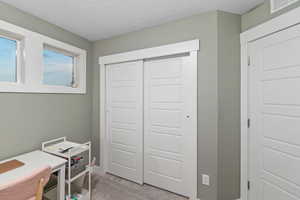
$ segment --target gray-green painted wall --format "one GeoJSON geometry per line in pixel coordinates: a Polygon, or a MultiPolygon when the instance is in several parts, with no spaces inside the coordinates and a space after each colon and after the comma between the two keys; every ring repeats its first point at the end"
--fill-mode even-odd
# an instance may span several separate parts
{"type": "Polygon", "coordinates": [[[254,9],[247,13],[242,16],[242,32],[243,32],[249,29],[267,21],[284,13],[285,13],[290,10],[300,6],[300,1],[293,4],[273,14],[270,13],[270,2],[269,0],[265,0],[265,2],[254,9]]]}
{"type": "Polygon", "coordinates": [[[48,36],[87,50],[88,51],[87,72],[87,95],[51,94],[37,94],[5,93],[0,93],[0,160],[15,155],[33,150],[41,147],[41,142],[50,139],[66,136],[72,140],[81,141],[85,141],[90,140],[92,119],[91,121],[92,84],[91,80],[92,76],[92,54],[91,50],[92,44],[88,41],[47,22],[0,2],[0,19],[48,36]]]}
{"type": "Polygon", "coordinates": [[[240,130],[240,51],[240,44],[241,20],[240,16],[223,12],[219,12],[218,15],[218,200],[230,200],[239,199],[240,195],[240,130]]]}
{"type": "MultiPolygon", "coordinates": [[[[99,141],[99,72],[98,57],[106,55],[162,45],[194,39],[200,39],[200,51],[198,55],[198,183],[199,181],[198,195],[201,200],[231,200],[239,197],[239,189],[237,185],[239,182],[239,154],[234,151],[239,151],[239,132],[238,106],[239,104],[239,94],[238,87],[233,84],[238,84],[239,70],[239,50],[240,16],[217,11],[201,14],[147,29],[96,42],[93,45],[94,58],[93,121],[93,141],[99,141]],[[220,97],[218,93],[219,79],[222,83],[226,83],[225,75],[230,80],[227,86],[224,97],[220,97]],[[201,174],[208,174],[211,179],[211,186],[208,187],[201,184],[201,174]],[[228,180],[218,184],[218,177],[219,171],[218,162],[222,163],[223,168],[220,172],[222,177],[228,180]],[[228,128],[223,132],[218,132],[219,119],[221,125],[228,123],[227,127],[234,126],[233,128],[228,128]],[[228,116],[232,119],[228,119],[219,118],[218,113],[221,111],[225,116],[229,111],[228,116]],[[229,139],[222,141],[218,138],[218,134],[223,134],[222,140],[227,135],[229,139]],[[224,75],[218,72],[219,67],[225,71],[224,79],[219,77],[224,75]],[[232,51],[228,58],[224,58],[227,54],[222,51],[228,51],[229,48],[232,51]],[[218,32],[219,28],[232,29],[218,32]],[[228,99],[230,102],[229,108],[225,109],[228,99]],[[218,62],[219,57],[225,63],[218,62]],[[218,199],[218,191],[222,192],[218,199]],[[222,50],[217,50],[220,44],[222,50]],[[218,155],[218,152],[228,152],[218,155]],[[218,44],[219,39],[223,43],[218,44]],[[225,145],[230,145],[229,149],[225,145]],[[219,147],[225,149],[218,150],[219,147]],[[228,157],[223,159],[223,155],[228,157]],[[224,175],[228,172],[229,176],[224,175]]],[[[99,142],[96,148],[99,149],[99,142]]]]}

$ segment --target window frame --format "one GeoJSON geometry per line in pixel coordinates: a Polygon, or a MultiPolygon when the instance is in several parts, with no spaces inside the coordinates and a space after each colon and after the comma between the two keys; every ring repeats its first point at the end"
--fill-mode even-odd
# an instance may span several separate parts
{"type": "Polygon", "coordinates": [[[80,59],[80,55],[70,52],[66,51],[66,50],[51,46],[52,45],[44,44],[43,47],[43,52],[44,54],[44,50],[49,50],[53,52],[62,54],[63,55],[68,56],[73,58],[73,72],[71,73],[74,73],[73,76],[74,85],[72,86],[55,85],[47,84],[43,83],[44,77],[44,72],[45,68],[44,57],[43,58],[43,65],[42,70],[43,68],[42,79],[42,84],[45,86],[50,87],[48,86],[53,87],[51,86],[60,87],[73,88],[77,88],[79,79],[78,81],[77,77],[81,74],[79,74],[78,75],[80,66],[79,63],[81,62],[77,61],[80,59]]]}
{"type": "Polygon", "coordinates": [[[8,40],[15,41],[16,43],[16,72],[15,77],[16,75],[16,81],[12,82],[6,81],[0,81],[0,84],[10,85],[15,86],[22,82],[22,72],[23,56],[23,52],[22,48],[23,44],[22,39],[19,38],[10,34],[6,33],[3,33],[0,29],[0,38],[3,38],[8,40]]]}
{"type": "Polygon", "coordinates": [[[86,67],[87,51],[74,46],[51,38],[43,35],[0,20],[0,37],[11,39],[17,41],[17,73],[17,82],[0,82],[0,93],[4,92],[23,93],[61,93],[82,94],[86,94],[86,67]],[[63,52],[67,52],[74,56],[74,68],[76,71],[75,79],[76,83],[76,87],[72,87],[56,85],[49,85],[43,84],[43,71],[44,73],[43,51],[45,46],[49,46],[55,49],[61,50],[63,52]]]}

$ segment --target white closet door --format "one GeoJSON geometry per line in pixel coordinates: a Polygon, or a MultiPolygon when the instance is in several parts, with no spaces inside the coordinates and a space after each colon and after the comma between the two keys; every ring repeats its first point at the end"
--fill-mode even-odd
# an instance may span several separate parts
{"type": "Polygon", "coordinates": [[[249,179],[250,183],[249,200],[300,200],[300,134],[300,92],[300,25],[293,27],[258,40],[250,44],[251,57],[250,76],[250,112],[251,124],[249,136],[249,179]]]}
{"type": "Polygon", "coordinates": [[[107,103],[106,101],[107,113],[107,151],[108,159],[107,167],[108,172],[141,184],[143,183],[143,61],[137,61],[135,62],[130,62],[117,64],[107,65],[106,71],[107,73],[106,77],[107,89],[107,103]]]}
{"type": "Polygon", "coordinates": [[[185,196],[190,196],[190,190],[193,186],[193,180],[191,172],[193,168],[191,161],[196,159],[191,156],[196,153],[195,144],[196,137],[192,131],[195,126],[194,116],[190,115],[194,105],[189,101],[195,97],[190,95],[194,87],[193,78],[194,74],[189,65],[189,56],[184,57],[168,58],[149,61],[144,62],[144,86],[145,84],[144,96],[144,182],[185,196]]]}

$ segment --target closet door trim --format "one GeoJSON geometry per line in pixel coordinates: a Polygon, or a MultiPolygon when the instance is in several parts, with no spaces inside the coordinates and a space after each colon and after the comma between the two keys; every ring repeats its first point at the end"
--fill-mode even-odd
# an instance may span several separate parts
{"type": "Polygon", "coordinates": [[[199,38],[195,40],[193,40],[182,42],[166,45],[150,48],[143,49],[116,54],[109,55],[107,56],[99,57],[99,62],[100,66],[104,66],[108,64],[112,64],[117,63],[126,62],[130,61],[147,59],[166,56],[179,54],[192,52],[194,51],[198,51],[200,46],[199,38]]]}
{"type": "Polygon", "coordinates": [[[123,53],[117,54],[101,57],[99,57],[100,73],[100,94],[99,98],[100,102],[100,114],[99,118],[100,122],[99,124],[100,136],[100,166],[99,170],[105,173],[108,169],[107,162],[107,153],[106,144],[108,141],[106,135],[107,130],[106,123],[106,65],[117,63],[139,60],[142,60],[160,57],[169,56],[188,53],[189,55],[189,68],[194,72],[192,77],[190,77],[190,81],[194,84],[190,89],[190,112],[189,116],[194,122],[194,126],[189,128],[191,132],[191,136],[190,140],[194,150],[190,155],[191,160],[190,165],[190,171],[186,173],[191,173],[193,178],[192,178],[188,197],[193,200],[197,200],[197,57],[199,49],[200,44],[198,39],[194,40],[183,42],[167,45],[151,48],[144,49],[123,53]]]}

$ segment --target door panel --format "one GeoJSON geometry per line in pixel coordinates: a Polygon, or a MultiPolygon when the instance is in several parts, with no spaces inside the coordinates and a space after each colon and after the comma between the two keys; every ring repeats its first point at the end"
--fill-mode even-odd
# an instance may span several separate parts
{"type": "Polygon", "coordinates": [[[189,170],[189,154],[193,151],[191,143],[189,145],[189,140],[193,134],[187,126],[193,127],[193,121],[187,117],[189,112],[186,97],[186,92],[190,89],[189,76],[193,72],[189,70],[188,56],[184,57],[168,58],[148,61],[144,62],[144,83],[145,87],[144,96],[144,150],[145,154],[144,159],[144,182],[182,195],[189,196],[189,190],[192,185],[189,170]]]}
{"type": "Polygon", "coordinates": [[[107,67],[107,100],[106,104],[107,110],[107,136],[108,140],[107,144],[108,156],[108,172],[141,184],[143,183],[143,64],[141,60],[136,62],[132,62],[109,65],[107,67]]]}
{"type": "Polygon", "coordinates": [[[249,178],[251,185],[249,196],[250,200],[268,200],[272,199],[281,200],[293,200],[300,199],[300,138],[300,60],[300,25],[288,29],[255,41],[249,45],[252,64],[250,68],[250,103],[249,107],[250,111],[251,125],[249,139],[249,178]]]}

